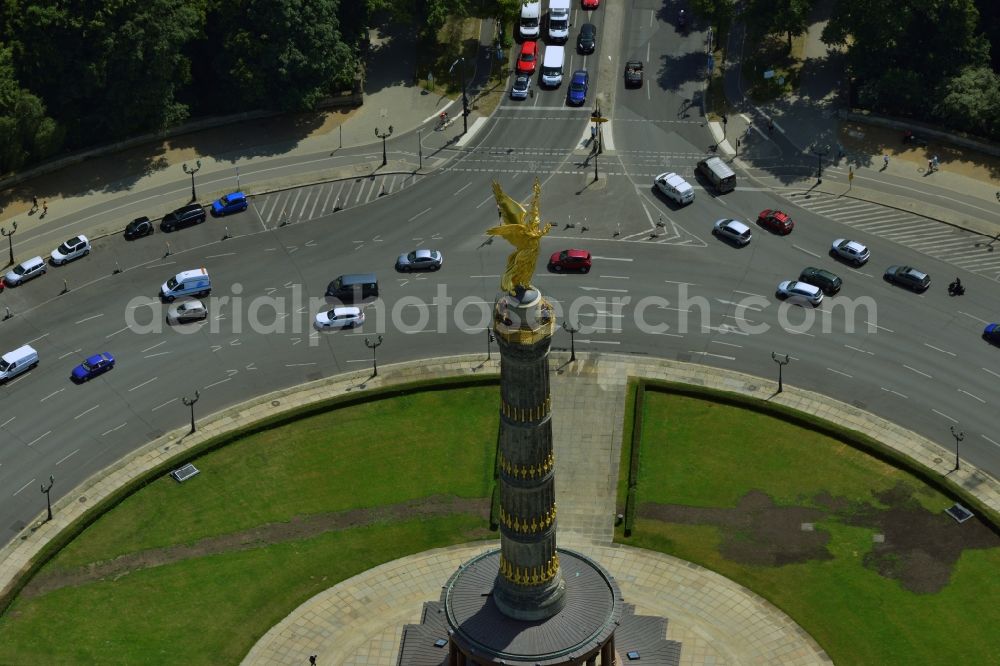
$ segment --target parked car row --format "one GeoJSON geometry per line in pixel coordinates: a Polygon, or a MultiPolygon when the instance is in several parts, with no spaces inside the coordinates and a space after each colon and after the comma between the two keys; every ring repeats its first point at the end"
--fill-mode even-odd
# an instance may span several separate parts
{"type": "MultiPolygon", "coordinates": [[[[543,53],[538,41],[542,35],[541,24],[541,3],[537,1],[525,2],[521,8],[518,33],[522,40],[514,71],[514,78],[509,94],[512,99],[525,99],[532,95],[531,76],[540,70],[540,85],[555,88],[561,85],[566,61],[565,44],[569,38],[570,0],[549,0],[546,40],[547,44],[543,53]]],[[[586,69],[577,69],[572,76],[566,102],[571,105],[581,105],[585,103],[589,81],[589,75],[586,69]]],[[[577,37],[577,51],[582,54],[594,53],[596,49],[597,27],[589,22],[582,25],[577,37]]],[[[583,0],[584,9],[597,9],[598,0],[583,0]]]]}

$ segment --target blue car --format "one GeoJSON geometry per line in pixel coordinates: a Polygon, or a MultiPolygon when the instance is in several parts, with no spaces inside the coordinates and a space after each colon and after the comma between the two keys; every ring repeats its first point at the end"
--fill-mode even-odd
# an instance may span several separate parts
{"type": "Polygon", "coordinates": [[[567,103],[570,105],[580,106],[585,103],[589,84],[589,75],[587,70],[578,70],[573,73],[570,83],[567,96],[567,103]]]}
{"type": "Polygon", "coordinates": [[[248,206],[248,201],[244,192],[234,192],[224,196],[212,203],[212,212],[213,216],[224,216],[233,213],[245,211],[248,206]]]}
{"type": "Polygon", "coordinates": [[[72,379],[78,383],[83,383],[113,368],[115,364],[115,358],[108,352],[92,355],[82,363],[74,368],[71,375],[72,379]]]}
{"type": "Polygon", "coordinates": [[[994,345],[1000,346],[1000,323],[990,323],[985,328],[983,334],[983,338],[994,345]]]}

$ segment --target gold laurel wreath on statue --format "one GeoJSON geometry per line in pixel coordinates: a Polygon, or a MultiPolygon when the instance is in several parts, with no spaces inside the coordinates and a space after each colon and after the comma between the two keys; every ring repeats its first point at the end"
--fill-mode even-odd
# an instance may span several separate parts
{"type": "Polygon", "coordinates": [[[542,187],[536,177],[533,187],[532,201],[527,209],[503,192],[499,183],[494,181],[492,186],[502,223],[485,231],[490,236],[501,236],[514,246],[515,251],[509,255],[505,272],[501,279],[501,289],[512,295],[518,295],[519,290],[523,292],[529,287],[536,266],[541,238],[551,230],[553,224],[547,223],[541,228],[539,205],[542,187]]]}

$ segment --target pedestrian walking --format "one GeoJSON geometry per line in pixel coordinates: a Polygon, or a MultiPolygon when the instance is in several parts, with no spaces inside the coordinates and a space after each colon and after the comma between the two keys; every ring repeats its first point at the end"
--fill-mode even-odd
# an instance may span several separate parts
{"type": "Polygon", "coordinates": [[[773,119],[768,119],[767,127],[769,134],[773,134],[774,126],[773,119]]]}
{"type": "Polygon", "coordinates": [[[47,215],[47,209],[48,209],[47,205],[47,201],[43,201],[42,208],[42,213],[40,217],[43,218],[47,215]]]}
{"type": "Polygon", "coordinates": [[[311,655],[310,654],[309,659],[310,666],[315,666],[317,662],[317,655],[311,655]]]}
{"type": "Polygon", "coordinates": [[[889,154],[884,154],[883,157],[883,167],[882,169],[883,171],[888,167],[890,159],[888,155],[889,154]]]}
{"type": "Polygon", "coordinates": [[[31,211],[32,213],[38,210],[38,201],[37,196],[32,195],[32,206],[31,211]]]}

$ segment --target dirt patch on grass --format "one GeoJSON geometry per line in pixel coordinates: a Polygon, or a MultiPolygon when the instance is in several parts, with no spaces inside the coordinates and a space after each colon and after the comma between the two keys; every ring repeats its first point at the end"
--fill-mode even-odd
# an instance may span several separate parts
{"type": "MultiPolygon", "coordinates": [[[[409,502],[366,509],[360,509],[300,517],[286,523],[274,523],[239,532],[203,539],[192,544],[174,546],[126,554],[109,561],[97,562],[70,571],[54,572],[43,572],[30,581],[21,593],[22,599],[37,596],[68,586],[76,586],[99,580],[116,579],[135,571],[217,554],[254,549],[274,544],[305,539],[325,533],[381,523],[401,521],[416,518],[464,514],[470,514],[488,520],[490,504],[489,498],[468,499],[449,496],[435,496],[409,502]]],[[[481,538],[489,531],[484,527],[481,531],[468,535],[470,539],[481,538]]]]}
{"type": "Polygon", "coordinates": [[[947,585],[956,563],[964,550],[1000,547],[1000,539],[978,516],[960,525],[944,513],[932,513],[919,504],[909,487],[900,484],[889,490],[874,494],[871,502],[854,502],[822,492],[813,497],[809,506],[776,505],[771,497],[760,491],[751,491],[741,499],[735,508],[696,507],[672,504],[645,503],[638,508],[640,517],[674,523],[716,526],[722,531],[721,555],[729,560],[747,565],[770,566],[832,559],[828,549],[829,535],[826,531],[813,529],[814,523],[832,519],[846,525],[874,529],[878,535],[862,561],[864,566],[887,578],[898,580],[904,588],[916,593],[936,593],[947,585]]]}

